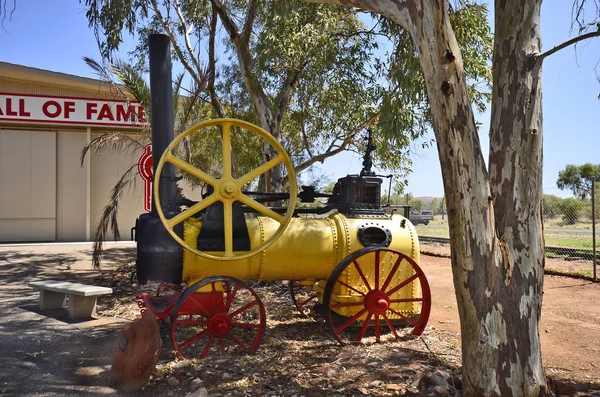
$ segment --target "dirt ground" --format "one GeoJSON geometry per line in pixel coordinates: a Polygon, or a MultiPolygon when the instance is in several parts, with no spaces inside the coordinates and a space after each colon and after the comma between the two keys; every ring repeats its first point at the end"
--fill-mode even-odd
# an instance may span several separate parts
{"type": "MultiPolygon", "coordinates": [[[[547,275],[544,280],[544,292],[541,329],[542,353],[547,375],[582,381],[591,380],[600,381],[600,303],[600,283],[595,284],[587,280],[547,275]]],[[[422,264],[431,286],[433,303],[430,324],[452,332],[460,333],[460,329],[449,260],[448,258],[423,255],[422,264]]],[[[447,247],[423,245],[422,252],[434,252],[438,255],[450,254],[447,247]]]]}
{"type": "MultiPolygon", "coordinates": [[[[423,378],[436,371],[448,374],[452,392],[460,389],[460,328],[448,258],[423,255],[421,263],[431,287],[433,305],[428,327],[420,338],[405,337],[393,342],[340,347],[333,339],[321,318],[301,318],[292,305],[285,285],[255,286],[267,310],[267,332],[260,347],[254,355],[239,354],[212,357],[202,360],[182,360],[176,357],[166,337],[157,369],[143,390],[133,393],[125,391],[112,381],[109,372],[117,334],[123,323],[136,317],[140,313],[133,296],[152,286],[140,287],[130,282],[136,248],[132,245],[108,247],[103,272],[92,271],[89,267],[90,247],[46,248],[0,247],[0,337],[0,356],[11,357],[0,372],[0,395],[12,396],[119,395],[148,396],[183,396],[195,390],[195,395],[226,396],[232,395],[281,396],[418,395],[422,388],[423,378]],[[40,313],[36,306],[38,294],[26,286],[32,279],[60,279],[112,286],[114,295],[99,299],[98,318],[93,321],[72,324],[61,311],[40,313]]],[[[542,320],[542,349],[547,374],[562,395],[600,395],[600,285],[577,279],[546,276],[542,320]]]]}

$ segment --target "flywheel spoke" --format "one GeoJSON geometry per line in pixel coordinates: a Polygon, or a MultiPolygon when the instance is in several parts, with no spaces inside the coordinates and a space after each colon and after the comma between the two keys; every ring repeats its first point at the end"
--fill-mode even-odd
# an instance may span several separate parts
{"type": "Polygon", "coordinates": [[[222,144],[223,178],[230,178],[232,174],[232,168],[231,145],[231,123],[227,122],[222,123],[222,127],[221,131],[222,137],[222,144]]]}
{"type": "Polygon", "coordinates": [[[169,227],[173,228],[180,223],[197,214],[197,213],[218,201],[218,197],[213,194],[206,198],[195,204],[191,207],[175,216],[171,218],[166,220],[169,227]]]}
{"type": "Polygon", "coordinates": [[[284,156],[280,154],[277,156],[253,170],[241,177],[237,181],[240,187],[242,186],[263,174],[276,166],[284,161],[284,156]]]}
{"type": "Polygon", "coordinates": [[[233,225],[232,204],[232,200],[223,200],[224,219],[223,220],[224,229],[225,249],[225,256],[233,256],[233,225]]]}
{"type": "Polygon", "coordinates": [[[258,212],[266,216],[275,220],[282,225],[286,218],[280,214],[272,210],[260,203],[249,197],[245,195],[241,195],[237,198],[243,203],[252,208],[258,212]]]}
{"type": "Polygon", "coordinates": [[[169,153],[165,157],[165,161],[171,163],[183,171],[188,173],[204,182],[216,187],[217,183],[217,180],[203,171],[169,153]]]}

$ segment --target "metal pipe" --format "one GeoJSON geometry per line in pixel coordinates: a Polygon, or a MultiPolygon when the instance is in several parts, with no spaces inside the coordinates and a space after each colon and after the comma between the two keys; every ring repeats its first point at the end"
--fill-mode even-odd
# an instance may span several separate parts
{"type": "Polygon", "coordinates": [[[591,196],[592,202],[592,217],[593,251],[593,277],[594,281],[597,281],[597,265],[596,242],[596,221],[595,198],[595,177],[592,181],[592,192],[591,196]]]}
{"type": "MultiPolygon", "coordinates": [[[[156,201],[152,200],[152,211],[141,215],[136,223],[137,258],[136,263],[136,271],[139,282],[144,285],[147,281],[158,280],[173,283],[182,283],[183,249],[171,236],[164,227],[156,211],[156,201]]],[[[154,176],[161,155],[173,139],[173,105],[170,50],[169,36],[154,34],[149,36],[149,53],[150,75],[153,166],[154,176]]],[[[177,213],[177,191],[175,169],[172,164],[167,163],[163,169],[160,181],[160,200],[165,217],[170,218],[177,213]]],[[[179,236],[183,236],[183,222],[173,228],[179,236]]]]}
{"type": "MultiPolygon", "coordinates": [[[[159,159],[174,137],[174,131],[172,83],[170,48],[170,40],[168,36],[161,34],[150,34],[149,39],[149,55],[150,77],[151,105],[152,140],[153,162],[153,170],[155,175],[159,159]]],[[[160,196],[162,208],[167,218],[177,213],[176,201],[177,193],[175,167],[168,162],[163,169],[160,182],[160,196]]],[[[152,212],[156,212],[155,200],[152,200],[152,212]]]]}

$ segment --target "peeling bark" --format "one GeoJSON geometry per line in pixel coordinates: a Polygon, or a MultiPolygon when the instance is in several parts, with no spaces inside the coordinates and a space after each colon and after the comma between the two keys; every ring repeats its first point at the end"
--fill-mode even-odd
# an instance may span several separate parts
{"type": "Polygon", "coordinates": [[[490,138],[490,173],[486,169],[473,116],[461,54],[448,18],[448,2],[443,0],[315,0],[322,3],[350,5],[378,13],[396,22],[410,33],[418,51],[427,89],[443,178],[450,230],[453,275],[461,323],[464,396],[548,396],[541,356],[539,333],[544,261],[541,214],[542,184],[542,146],[541,69],[535,58],[540,52],[540,37],[539,26],[541,0],[496,0],[495,22],[494,84],[490,138]]]}

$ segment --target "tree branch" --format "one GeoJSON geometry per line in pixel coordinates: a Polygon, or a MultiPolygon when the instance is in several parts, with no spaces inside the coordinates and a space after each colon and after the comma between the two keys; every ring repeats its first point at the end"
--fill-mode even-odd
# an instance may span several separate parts
{"type": "Polygon", "coordinates": [[[253,28],[253,26],[257,10],[257,0],[250,0],[248,5],[246,19],[243,30],[241,34],[241,39],[247,47],[253,28]]]}
{"type": "Polygon", "coordinates": [[[293,70],[289,70],[284,81],[282,85],[280,101],[278,109],[276,118],[278,123],[281,123],[285,111],[288,106],[291,94],[292,91],[301,73],[307,65],[308,61],[309,60],[305,60],[300,68],[293,70]]]}
{"type": "Polygon", "coordinates": [[[151,0],[152,5],[156,14],[168,35],[175,51],[177,55],[182,63],[185,69],[190,73],[191,77],[195,80],[198,87],[204,87],[206,83],[206,78],[204,75],[201,79],[196,71],[192,68],[187,59],[186,59],[182,50],[178,43],[174,33],[171,28],[168,22],[163,16],[157,4],[156,0],[151,0]]]}
{"type": "Polygon", "coordinates": [[[191,44],[189,35],[191,30],[193,29],[193,25],[188,28],[187,24],[182,13],[180,4],[178,0],[174,0],[176,12],[185,31],[184,36],[187,50],[198,71],[201,71],[202,69],[199,61],[193,50],[193,48],[191,44]]]}
{"type": "Polygon", "coordinates": [[[211,0],[213,6],[217,11],[223,25],[229,34],[232,41],[235,47],[239,65],[245,85],[261,121],[261,127],[266,129],[278,138],[272,129],[273,117],[273,113],[270,107],[268,99],[263,89],[255,78],[251,65],[252,57],[248,45],[240,36],[238,25],[232,19],[221,0],[211,0]]]}
{"type": "Polygon", "coordinates": [[[210,96],[211,103],[220,118],[225,118],[226,114],[221,102],[218,97],[215,90],[216,61],[215,56],[215,43],[217,20],[218,17],[217,12],[213,4],[212,11],[209,34],[209,57],[208,80],[208,89],[210,96]]]}
{"type": "Polygon", "coordinates": [[[412,24],[412,20],[409,11],[409,7],[414,7],[413,2],[408,1],[386,0],[305,0],[310,3],[334,5],[352,7],[357,8],[364,11],[368,11],[379,14],[388,19],[395,22],[403,28],[409,31],[412,24]]]}
{"type": "Polygon", "coordinates": [[[585,40],[591,38],[600,36],[600,31],[595,31],[597,32],[592,32],[576,37],[565,42],[559,45],[554,47],[548,51],[541,54],[536,57],[534,61],[541,63],[544,59],[553,54],[563,49],[580,41],[585,40]]]}
{"type": "MultiPolygon", "coordinates": [[[[341,144],[335,149],[331,149],[334,147],[334,142],[331,143],[328,149],[324,152],[318,155],[311,158],[294,168],[294,171],[298,174],[317,162],[322,162],[326,159],[335,155],[347,149],[347,148],[353,140],[356,135],[363,129],[368,127],[373,124],[380,114],[378,113],[373,116],[367,121],[358,126],[352,133],[348,134],[341,144]]],[[[286,175],[282,180],[282,185],[286,185],[288,182],[288,176],[286,175]]]]}

